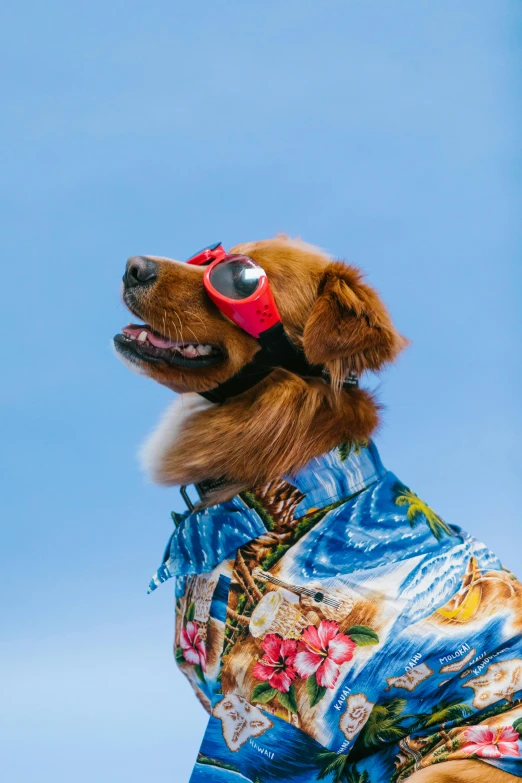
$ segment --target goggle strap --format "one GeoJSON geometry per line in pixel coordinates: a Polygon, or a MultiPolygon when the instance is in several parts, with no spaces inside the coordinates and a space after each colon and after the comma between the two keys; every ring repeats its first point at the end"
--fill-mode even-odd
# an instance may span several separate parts
{"type": "Polygon", "coordinates": [[[222,404],[229,398],[237,396],[255,386],[271,374],[275,368],[271,367],[262,368],[256,367],[252,361],[251,363],[243,368],[234,376],[227,381],[211,390],[204,392],[199,392],[199,395],[212,402],[218,404],[222,404]]]}
{"type": "MultiPolygon", "coordinates": [[[[252,388],[267,377],[277,368],[286,369],[302,377],[321,377],[325,380],[329,379],[322,366],[309,364],[303,352],[291,342],[286,333],[283,324],[279,322],[269,329],[262,333],[258,339],[262,349],[256,353],[253,360],[227,381],[206,392],[199,392],[200,396],[214,403],[223,403],[226,399],[237,396],[252,388]]],[[[344,384],[344,388],[352,388],[358,385],[357,377],[352,373],[344,384]]]]}

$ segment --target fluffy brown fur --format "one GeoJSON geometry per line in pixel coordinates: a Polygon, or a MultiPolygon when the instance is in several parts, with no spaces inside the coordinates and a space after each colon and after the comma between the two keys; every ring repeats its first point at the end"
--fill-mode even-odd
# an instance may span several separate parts
{"type": "MultiPolygon", "coordinates": [[[[227,497],[242,489],[265,483],[275,477],[295,472],[317,455],[328,451],[341,442],[348,440],[363,441],[374,431],[378,423],[377,404],[368,392],[357,389],[336,396],[322,380],[306,380],[279,369],[261,385],[221,406],[208,408],[188,418],[178,438],[162,455],[161,464],[155,472],[155,480],[165,484],[182,484],[225,476],[235,483],[224,492],[227,497]]],[[[207,502],[216,502],[215,496],[207,502]]]]}
{"type": "MultiPolygon", "coordinates": [[[[245,394],[191,414],[175,438],[162,449],[154,467],[154,476],[159,483],[176,485],[226,476],[233,484],[208,499],[209,504],[225,500],[240,490],[299,470],[315,456],[325,453],[343,441],[367,441],[379,424],[379,407],[373,396],[362,389],[342,390],[342,382],[349,371],[377,371],[394,360],[407,341],[395,330],[385,306],[374,289],[365,283],[358,269],[333,260],[320,249],[283,237],[239,245],[229,252],[249,255],[265,269],[288,335],[303,348],[310,362],[324,365],[330,373],[332,384],[316,379],[303,379],[281,370],[245,394]]],[[[205,295],[202,268],[154,257],[161,271],[153,286],[124,291],[124,299],[131,311],[161,334],[172,339],[218,346],[225,356],[220,364],[207,368],[186,368],[135,361],[139,371],[180,394],[209,390],[234,375],[259,349],[258,343],[226,318],[205,295]]],[[[450,761],[412,774],[411,783],[505,783],[516,778],[478,760],[450,761]]]]}
{"type": "Polygon", "coordinates": [[[354,267],[335,262],[327,266],[320,281],[317,298],[305,325],[303,337],[303,346],[310,361],[327,367],[336,388],[340,388],[348,372],[354,371],[360,374],[367,370],[378,371],[384,363],[393,361],[406,342],[392,326],[387,310],[375,291],[363,282],[361,272],[354,267]]]}
{"type": "MultiPolygon", "coordinates": [[[[238,245],[230,251],[251,256],[265,269],[287,332],[295,343],[302,347],[310,362],[326,366],[333,383],[315,379],[303,379],[279,369],[266,381],[238,397],[189,417],[178,437],[162,453],[154,468],[154,477],[159,483],[176,485],[225,476],[232,485],[209,498],[209,503],[226,499],[239,490],[298,470],[314,457],[326,452],[342,441],[366,441],[375,431],[379,422],[379,407],[372,395],[361,389],[342,391],[342,382],[349,371],[377,370],[395,358],[406,342],[393,326],[383,302],[354,267],[332,261],[326,253],[307,244],[280,236],[271,240],[238,245]]],[[[171,338],[215,345],[221,349],[226,357],[220,365],[203,369],[140,363],[140,370],[160,383],[179,393],[205,391],[230,377],[258,351],[259,343],[228,320],[206,296],[202,282],[203,269],[154,257],[161,270],[153,287],[125,291],[125,300],[131,310],[161,334],[171,338]]]]}

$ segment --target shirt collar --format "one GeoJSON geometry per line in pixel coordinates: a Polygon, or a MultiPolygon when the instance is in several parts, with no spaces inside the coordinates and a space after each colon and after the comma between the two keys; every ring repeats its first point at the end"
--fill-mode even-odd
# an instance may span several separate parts
{"type": "MultiPolygon", "coordinates": [[[[238,548],[268,531],[263,519],[263,495],[270,485],[233,497],[230,501],[183,514],[173,514],[175,529],[166,548],[162,565],[150,581],[149,592],[171,577],[210,571],[224,560],[234,556],[238,548]],[[251,504],[250,498],[258,500],[251,504]]],[[[284,476],[285,480],[295,488],[295,498],[298,502],[293,509],[293,520],[298,519],[310,511],[350,497],[377,481],[386,472],[375,446],[371,441],[367,447],[355,448],[343,445],[312,460],[294,476],[284,476]]]]}

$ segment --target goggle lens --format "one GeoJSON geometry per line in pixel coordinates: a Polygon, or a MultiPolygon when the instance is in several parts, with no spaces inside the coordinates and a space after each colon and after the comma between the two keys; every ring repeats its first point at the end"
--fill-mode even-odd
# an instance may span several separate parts
{"type": "Polygon", "coordinates": [[[245,256],[229,256],[228,258],[216,264],[210,272],[209,279],[212,286],[219,294],[229,299],[242,300],[251,296],[258,288],[261,280],[265,275],[264,270],[251,259],[245,256]]]}

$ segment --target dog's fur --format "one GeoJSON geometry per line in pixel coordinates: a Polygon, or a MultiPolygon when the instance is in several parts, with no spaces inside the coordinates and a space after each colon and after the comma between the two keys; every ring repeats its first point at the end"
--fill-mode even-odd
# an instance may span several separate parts
{"type": "MultiPolygon", "coordinates": [[[[229,252],[249,255],[266,270],[287,334],[302,349],[311,363],[324,365],[330,374],[331,384],[319,379],[303,379],[281,369],[253,388],[221,405],[210,404],[194,393],[206,391],[231,377],[255,355],[259,343],[228,320],[207,297],[203,285],[203,268],[152,256],[159,266],[159,276],[152,286],[124,290],[124,300],[131,311],[165,337],[192,343],[210,344],[222,350],[222,362],[206,368],[172,366],[133,358],[132,367],[181,395],[143,451],[144,462],[157,483],[177,485],[227,477],[229,484],[209,497],[207,503],[223,502],[239,491],[300,470],[313,458],[346,441],[363,442],[372,436],[379,425],[379,406],[373,395],[361,388],[343,389],[342,383],[348,372],[377,371],[395,359],[407,342],[394,327],[384,304],[356,267],[332,260],[323,250],[281,235],[274,239],[238,245],[229,252]]],[[[517,778],[480,761],[466,760],[449,762],[417,772],[411,777],[412,783],[481,783],[506,783],[517,778]]]]}

